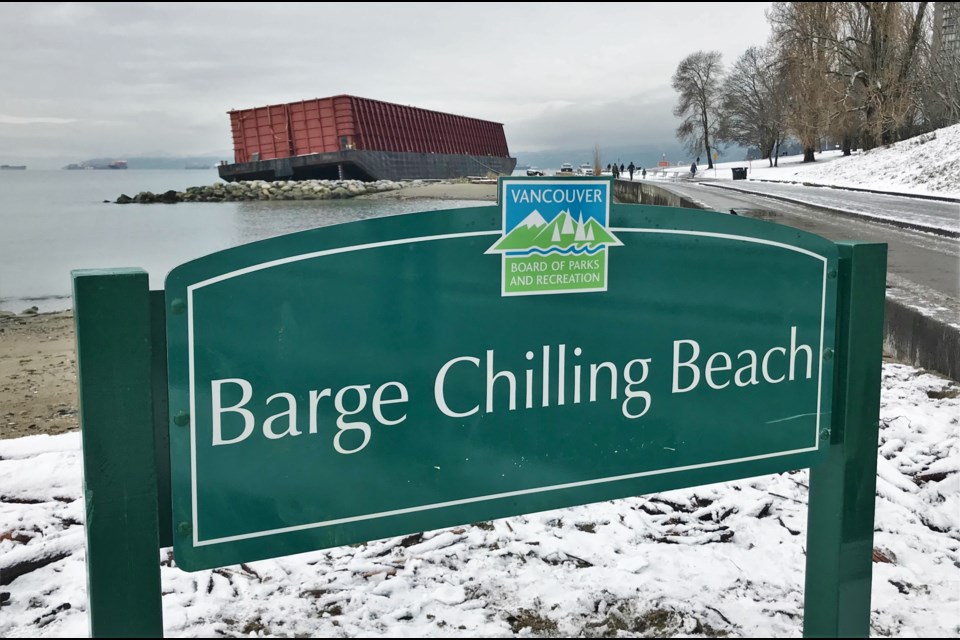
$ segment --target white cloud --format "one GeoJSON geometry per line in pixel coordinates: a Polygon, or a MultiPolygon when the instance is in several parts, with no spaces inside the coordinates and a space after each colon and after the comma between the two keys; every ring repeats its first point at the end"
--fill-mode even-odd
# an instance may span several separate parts
{"type": "Polygon", "coordinates": [[[46,117],[25,117],[9,115],[0,113],[0,124],[13,125],[23,125],[46,124],[59,125],[77,123],[78,119],[68,118],[46,117]]]}
{"type": "Polygon", "coordinates": [[[540,3],[431,4],[403,3],[312,3],[232,4],[227,11],[216,3],[160,3],[0,4],[0,115],[0,125],[23,125],[0,129],[0,148],[20,156],[37,147],[87,157],[127,150],[164,148],[182,154],[232,148],[227,110],[346,93],[504,122],[512,150],[598,143],[609,146],[634,138],[672,140],[676,123],[670,111],[674,97],[668,82],[679,60],[696,49],[718,49],[729,64],[748,46],[765,42],[769,29],[763,14],[767,3],[618,3],[583,4],[560,8],[540,3]],[[13,130],[36,133],[32,143],[13,130]]]}

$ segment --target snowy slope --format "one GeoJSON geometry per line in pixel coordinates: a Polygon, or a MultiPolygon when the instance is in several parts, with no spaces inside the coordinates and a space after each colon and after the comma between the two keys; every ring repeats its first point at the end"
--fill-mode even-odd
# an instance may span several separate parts
{"type": "MultiPolygon", "coordinates": [[[[169,551],[161,551],[166,635],[173,636],[261,635],[358,636],[671,635],[798,636],[801,628],[807,472],[795,472],[513,518],[191,574],[173,567],[169,551]]],[[[960,402],[956,385],[903,365],[884,365],[872,613],[873,635],[954,636],[960,635],[960,402]]],[[[87,634],[79,436],[75,433],[0,441],[0,584],[0,592],[10,594],[0,611],[0,636],[81,636],[87,634]],[[36,561],[43,565],[12,579],[13,573],[36,561]]]]}
{"type": "MultiPolygon", "coordinates": [[[[890,145],[845,157],[837,150],[816,153],[816,163],[803,164],[802,155],[781,157],[777,167],[769,168],[766,160],[718,162],[716,171],[706,169],[706,162],[701,165],[697,178],[731,180],[733,167],[748,167],[748,179],[804,182],[823,185],[862,188],[901,193],[946,196],[960,198],[960,123],[890,145]]],[[[689,161],[685,166],[669,168],[667,173],[683,176],[689,175],[689,161]]]]}

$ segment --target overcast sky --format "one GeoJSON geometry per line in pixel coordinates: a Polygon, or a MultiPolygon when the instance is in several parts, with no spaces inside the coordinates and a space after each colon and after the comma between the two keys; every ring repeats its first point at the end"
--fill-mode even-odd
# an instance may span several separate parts
{"type": "Polygon", "coordinates": [[[0,3],[0,160],[35,165],[100,156],[118,156],[160,151],[178,155],[222,154],[232,148],[227,110],[345,93],[504,122],[511,152],[672,141],[676,123],[670,111],[676,99],[669,80],[680,58],[698,49],[719,49],[728,65],[750,45],[763,43],[770,31],[763,14],[769,3],[563,3],[493,3],[435,5],[359,3],[231,3],[225,4],[135,3],[0,3]]]}

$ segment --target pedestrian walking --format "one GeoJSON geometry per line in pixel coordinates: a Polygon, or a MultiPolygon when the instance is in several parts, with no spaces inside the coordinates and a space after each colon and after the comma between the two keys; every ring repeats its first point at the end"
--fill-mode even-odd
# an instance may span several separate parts
{"type": "Polygon", "coordinates": [[[697,170],[697,163],[693,161],[690,168],[691,178],[694,178],[696,174],[697,170]]]}
{"type": "Polygon", "coordinates": [[[630,179],[630,181],[633,181],[633,177],[635,169],[636,168],[633,162],[631,161],[627,168],[629,173],[630,179]]]}

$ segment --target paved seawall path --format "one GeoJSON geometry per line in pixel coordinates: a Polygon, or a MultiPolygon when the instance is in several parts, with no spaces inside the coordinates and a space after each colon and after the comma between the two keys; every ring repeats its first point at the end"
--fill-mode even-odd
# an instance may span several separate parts
{"type": "MultiPolygon", "coordinates": [[[[813,189],[817,203],[787,201],[745,189],[736,191],[694,181],[667,183],[619,180],[614,190],[620,202],[680,206],[727,212],[735,208],[739,214],[795,227],[834,240],[854,239],[887,243],[889,248],[887,301],[885,315],[885,350],[900,361],[932,370],[956,380],[960,379],[960,302],[957,296],[958,268],[958,241],[948,233],[928,233],[912,228],[900,221],[878,218],[852,217],[844,208],[831,209],[828,189],[813,189]]],[[[935,211],[924,219],[938,220],[941,208],[955,205],[903,197],[897,207],[907,213],[913,207],[934,207],[935,211]]]]}

